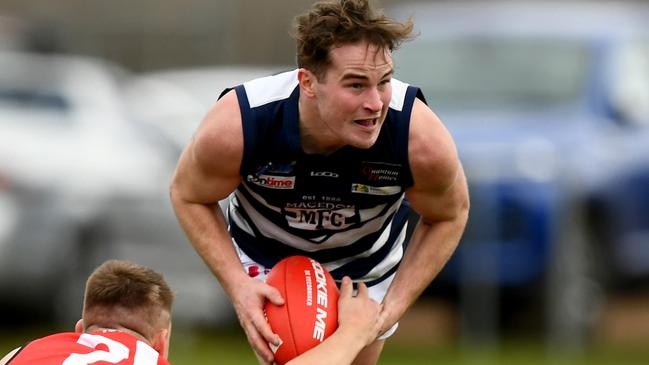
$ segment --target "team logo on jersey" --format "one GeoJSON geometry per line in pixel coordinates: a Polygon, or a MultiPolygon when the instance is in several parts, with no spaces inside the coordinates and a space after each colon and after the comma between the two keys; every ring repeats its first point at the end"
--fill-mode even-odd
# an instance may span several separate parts
{"type": "Polygon", "coordinates": [[[309,230],[318,230],[322,229],[335,230],[340,230],[345,229],[360,222],[360,217],[354,205],[333,202],[313,201],[305,202],[287,203],[283,211],[289,225],[294,228],[309,230]]]}
{"type": "Polygon", "coordinates": [[[285,163],[279,163],[270,161],[265,165],[258,170],[260,174],[261,173],[281,174],[286,175],[293,173],[295,167],[296,161],[285,163]]]}
{"type": "Polygon", "coordinates": [[[256,185],[268,188],[275,189],[294,189],[295,183],[295,176],[281,176],[262,174],[257,175],[247,175],[247,181],[256,185]]]}

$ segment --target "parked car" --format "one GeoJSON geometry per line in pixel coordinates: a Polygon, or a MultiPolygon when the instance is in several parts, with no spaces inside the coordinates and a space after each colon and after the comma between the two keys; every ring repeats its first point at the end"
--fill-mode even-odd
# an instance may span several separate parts
{"type": "Polygon", "coordinates": [[[131,76],[128,72],[109,62],[77,56],[1,51],[0,57],[0,119],[0,215],[3,219],[0,229],[0,289],[3,307],[8,306],[3,320],[53,319],[69,324],[80,314],[83,286],[86,278],[96,265],[109,258],[126,258],[149,265],[165,273],[179,295],[176,310],[177,323],[190,322],[213,323],[230,318],[226,299],[214,281],[211,274],[191,248],[175,219],[168,198],[168,186],[175,164],[168,147],[150,135],[131,119],[122,96],[122,83],[131,76]]]}
{"type": "MultiPolygon", "coordinates": [[[[413,18],[418,37],[395,52],[396,77],[422,87],[428,103],[445,123],[454,137],[469,180],[472,204],[468,225],[459,248],[432,287],[454,287],[464,307],[468,325],[475,334],[490,337],[498,333],[497,324],[520,316],[521,310],[534,308],[539,328],[567,342],[581,342],[593,320],[602,286],[596,279],[592,256],[595,246],[589,239],[588,202],[613,176],[626,174],[635,154],[649,144],[647,136],[649,81],[648,43],[649,39],[649,6],[640,3],[604,2],[447,2],[399,4],[386,12],[400,19],[413,18]]],[[[631,200],[646,193],[646,186],[630,185],[621,192],[631,200]]]]}
{"type": "Polygon", "coordinates": [[[152,132],[167,140],[176,151],[177,157],[189,141],[192,135],[209,109],[218,99],[221,92],[225,89],[255,78],[269,75],[282,70],[282,66],[263,65],[251,66],[240,66],[227,65],[207,67],[191,67],[153,71],[137,74],[124,89],[124,94],[130,112],[134,120],[151,129],[152,132]]]}

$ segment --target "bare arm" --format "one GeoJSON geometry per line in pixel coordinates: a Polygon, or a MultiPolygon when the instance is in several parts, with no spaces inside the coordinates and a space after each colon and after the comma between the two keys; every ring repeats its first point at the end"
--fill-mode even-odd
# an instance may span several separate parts
{"type": "Polygon", "coordinates": [[[367,287],[363,283],[359,283],[357,297],[352,297],[353,286],[350,277],[344,277],[342,282],[338,318],[339,326],[337,330],[322,343],[287,363],[287,365],[324,365],[335,364],[342,365],[351,364],[361,350],[377,337],[382,326],[384,319],[380,314],[380,305],[369,298],[367,287]]]}
{"type": "Polygon", "coordinates": [[[469,203],[468,189],[464,173],[451,137],[436,115],[420,101],[416,100],[412,115],[409,148],[409,157],[415,185],[406,192],[412,208],[421,215],[421,219],[414,232],[395,277],[384,299],[384,309],[388,318],[383,330],[390,328],[408,309],[441,270],[458,245],[468,217],[469,203]]]}
{"type": "Polygon", "coordinates": [[[243,133],[241,125],[241,118],[236,94],[232,91],[220,99],[208,113],[190,143],[183,152],[180,158],[171,184],[170,193],[172,204],[179,222],[196,251],[213,272],[232,301],[242,326],[254,350],[268,361],[272,361],[272,353],[267,344],[269,342],[278,343],[278,338],[272,332],[263,315],[263,303],[267,299],[278,305],[283,304],[283,300],[277,290],[258,280],[250,278],[245,272],[234,249],[224,216],[218,206],[218,201],[227,197],[240,183],[239,169],[243,154],[243,133]]]}

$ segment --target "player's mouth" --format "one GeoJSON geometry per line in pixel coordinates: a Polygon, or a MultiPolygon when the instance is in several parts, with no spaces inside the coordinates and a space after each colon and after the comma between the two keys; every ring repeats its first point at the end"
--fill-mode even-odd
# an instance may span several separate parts
{"type": "Polygon", "coordinates": [[[358,119],[354,120],[354,123],[365,128],[371,128],[375,127],[378,123],[379,118],[369,118],[367,119],[358,119]]]}

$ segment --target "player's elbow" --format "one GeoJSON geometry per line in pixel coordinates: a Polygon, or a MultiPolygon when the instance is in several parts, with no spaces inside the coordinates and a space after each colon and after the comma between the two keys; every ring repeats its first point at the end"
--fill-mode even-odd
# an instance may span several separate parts
{"type": "Polygon", "coordinates": [[[465,227],[468,221],[469,214],[470,208],[470,200],[468,194],[465,199],[462,202],[459,209],[458,216],[458,220],[463,228],[465,227]]]}
{"type": "Polygon", "coordinates": [[[174,174],[169,185],[168,194],[173,208],[176,209],[186,200],[182,198],[182,193],[181,184],[180,180],[177,174],[174,174]]]}
{"type": "Polygon", "coordinates": [[[461,193],[458,194],[455,199],[455,207],[454,212],[453,219],[459,227],[463,230],[466,225],[468,221],[469,214],[470,208],[470,197],[465,184],[464,189],[461,189],[461,193]]]}
{"type": "Polygon", "coordinates": [[[172,179],[171,185],[170,183],[168,194],[169,194],[169,198],[173,208],[176,209],[179,204],[179,194],[178,189],[174,181],[172,179]]]}

